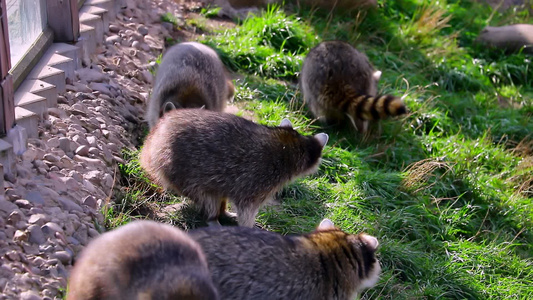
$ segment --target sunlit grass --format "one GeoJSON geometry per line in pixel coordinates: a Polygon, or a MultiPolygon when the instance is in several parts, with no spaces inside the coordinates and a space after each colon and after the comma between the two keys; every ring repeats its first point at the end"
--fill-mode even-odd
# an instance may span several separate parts
{"type": "MultiPolygon", "coordinates": [[[[237,27],[213,32],[200,40],[216,49],[229,69],[242,75],[236,82],[235,103],[244,115],[261,124],[276,125],[287,117],[303,135],[326,131],[330,136],[319,171],[315,174],[295,181],[277,195],[277,202],[262,209],[257,219],[263,228],[285,234],[311,231],[326,216],[348,232],[366,231],[379,239],[383,274],[378,285],[364,294],[362,299],[533,299],[533,99],[533,73],[529,57],[522,54],[505,55],[480,48],[473,42],[477,33],[488,23],[500,25],[516,22],[530,23],[529,14],[520,10],[503,13],[493,12],[485,5],[463,1],[432,2],[414,1],[380,1],[380,9],[353,16],[303,9],[294,11],[271,8],[237,27]],[[372,127],[372,134],[364,136],[349,130],[323,126],[314,120],[305,106],[296,84],[302,61],[309,49],[321,41],[334,38],[349,41],[367,54],[372,63],[383,72],[379,91],[404,97],[410,112],[406,117],[384,121],[372,127]]],[[[127,166],[122,168],[122,175],[131,181],[127,196],[113,206],[111,228],[139,215],[146,217],[138,208],[147,206],[155,219],[185,228],[204,225],[197,213],[184,199],[163,193],[144,179],[132,155],[127,166]],[[178,210],[163,210],[177,204],[178,210]]]]}

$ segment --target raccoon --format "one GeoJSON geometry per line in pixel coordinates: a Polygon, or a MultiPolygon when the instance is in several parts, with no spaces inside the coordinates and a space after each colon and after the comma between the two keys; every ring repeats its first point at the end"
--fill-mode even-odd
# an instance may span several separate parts
{"type": "Polygon", "coordinates": [[[326,41],[311,49],[306,57],[301,71],[300,84],[304,99],[313,115],[329,124],[341,123],[348,119],[361,132],[366,132],[368,128],[368,121],[382,119],[391,116],[406,114],[406,106],[400,98],[390,95],[383,95],[377,96],[377,83],[381,75],[381,71],[375,71],[366,56],[347,43],[340,41],[326,41]]]}
{"type": "Polygon", "coordinates": [[[180,299],[215,300],[219,299],[217,290],[214,286],[207,266],[206,259],[199,245],[182,231],[169,225],[161,224],[151,221],[134,221],[115,230],[105,233],[90,243],[82,252],[71,273],[68,287],[67,300],[96,299],[106,300],[147,299],[180,299]]]}
{"type": "Polygon", "coordinates": [[[206,45],[194,42],[184,42],[172,46],[164,55],[157,72],[155,82],[147,108],[145,117],[151,129],[162,115],[168,111],[177,108],[199,108],[203,107],[208,110],[223,111],[225,107],[226,101],[232,101],[234,93],[234,86],[223,64],[215,51],[206,45]]]}
{"type": "Polygon", "coordinates": [[[321,133],[311,136],[303,136],[293,129],[288,120],[282,120],[280,127],[268,127],[231,114],[195,109],[172,110],[165,115],[147,137],[140,154],[140,164],[150,177],[163,187],[188,197],[202,208],[206,215],[209,225],[218,225],[218,217],[225,213],[227,201],[231,201],[238,215],[237,220],[240,225],[250,227],[254,225],[255,217],[260,206],[271,198],[285,184],[298,177],[313,173],[317,170],[321,160],[321,152],[328,139],[327,134],[321,133]]]}
{"type": "Polygon", "coordinates": [[[213,280],[221,298],[227,300],[269,299],[290,300],[314,300],[353,299],[363,290],[374,286],[378,281],[381,268],[375,254],[378,244],[375,237],[363,233],[356,235],[348,234],[335,227],[330,220],[324,219],[315,231],[310,234],[287,236],[254,228],[234,227],[209,227],[189,231],[189,235],[201,245],[206,256],[213,280]]]}

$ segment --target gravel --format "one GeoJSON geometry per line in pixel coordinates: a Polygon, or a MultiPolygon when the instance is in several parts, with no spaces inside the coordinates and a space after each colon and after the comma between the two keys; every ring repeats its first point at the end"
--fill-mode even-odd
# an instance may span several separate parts
{"type": "Polygon", "coordinates": [[[121,152],[124,148],[135,149],[134,141],[143,122],[144,106],[153,78],[149,70],[162,50],[165,38],[170,37],[169,30],[160,24],[160,15],[167,12],[178,14],[180,10],[179,4],[169,0],[127,0],[128,7],[120,11],[110,24],[102,45],[98,47],[92,58],[90,65],[75,71],[76,79],[67,85],[67,91],[58,97],[58,106],[48,109],[46,120],[40,121],[38,138],[29,139],[28,150],[17,158],[16,176],[5,180],[6,194],[0,197],[0,299],[62,299],[73,262],[84,246],[100,234],[98,230],[103,227],[104,218],[101,212],[101,205],[107,202],[116,184],[117,164],[123,162],[121,152]]]}

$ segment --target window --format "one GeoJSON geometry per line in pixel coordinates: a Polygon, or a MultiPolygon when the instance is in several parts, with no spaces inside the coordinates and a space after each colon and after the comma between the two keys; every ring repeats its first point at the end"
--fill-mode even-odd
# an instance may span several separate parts
{"type": "Polygon", "coordinates": [[[6,0],[9,37],[11,55],[11,65],[15,66],[34,42],[44,30],[47,22],[46,17],[46,0],[6,0]]]}

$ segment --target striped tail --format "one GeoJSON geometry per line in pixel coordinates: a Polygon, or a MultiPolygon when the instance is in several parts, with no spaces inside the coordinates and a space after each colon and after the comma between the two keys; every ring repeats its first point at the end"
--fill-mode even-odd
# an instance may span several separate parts
{"type": "Polygon", "coordinates": [[[390,116],[396,116],[408,113],[407,109],[402,99],[398,97],[390,95],[373,96],[365,95],[355,96],[351,101],[346,101],[344,105],[345,106],[343,110],[353,117],[363,120],[375,120],[384,119],[390,116]]]}

